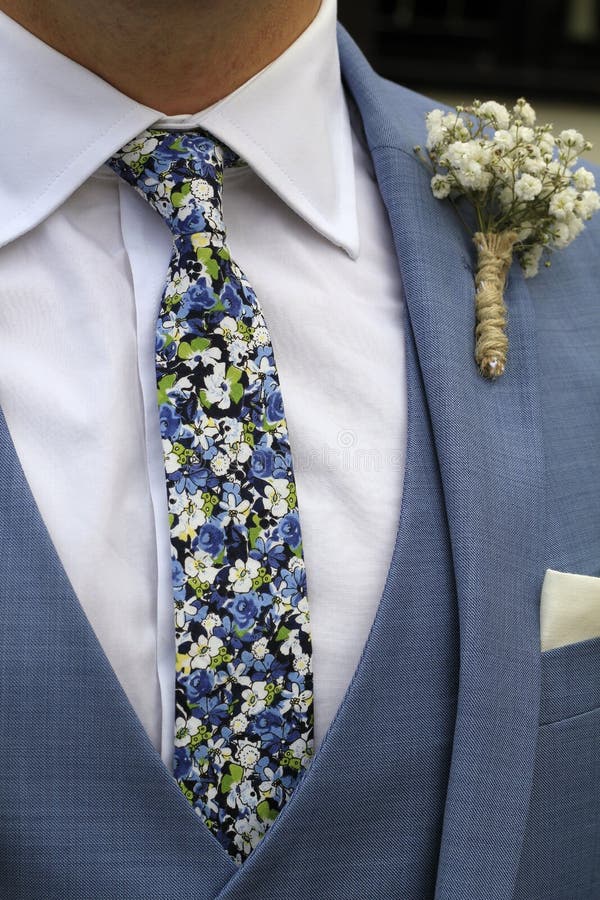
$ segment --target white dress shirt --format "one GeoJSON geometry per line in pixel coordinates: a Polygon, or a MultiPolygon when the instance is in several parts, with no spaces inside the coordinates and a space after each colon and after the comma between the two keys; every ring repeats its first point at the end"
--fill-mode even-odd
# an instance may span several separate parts
{"type": "Polygon", "coordinates": [[[165,222],[103,163],[123,144],[151,125],[181,129],[201,125],[233,148],[250,165],[224,173],[224,214],[231,253],[254,285],[269,325],[281,382],[294,460],[304,545],[313,646],[316,741],[320,742],[341,702],[360,657],[381,596],[394,545],[401,500],[405,452],[406,414],[402,293],[389,224],[359,127],[352,127],[340,73],[335,30],[336,0],[324,0],[316,18],[287,51],[236,91],[199,115],[167,117],[130,99],[0,14],[0,113],[6,127],[0,150],[0,402],[31,490],[75,592],[134,709],[169,768],[173,744],[175,662],[168,520],[154,368],[155,326],[172,240],[165,222]]]}

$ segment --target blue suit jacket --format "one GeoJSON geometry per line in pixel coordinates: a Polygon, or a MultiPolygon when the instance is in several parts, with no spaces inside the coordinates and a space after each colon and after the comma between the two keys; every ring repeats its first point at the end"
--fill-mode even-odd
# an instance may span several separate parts
{"type": "Polygon", "coordinates": [[[473,247],[451,207],[432,198],[427,173],[411,149],[424,141],[424,116],[432,101],[378,78],[343,29],[339,35],[344,80],[358,107],[393,232],[406,299],[405,325],[408,387],[408,438],[405,482],[395,550],[373,627],[347,694],[307,774],[257,850],[239,870],[189,806],[158,756],[122,690],[77,600],[33,500],[4,420],[0,421],[0,896],[15,900],[344,900],[593,900],[600,897],[600,638],[540,653],[539,602],[545,568],[600,576],[600,217],[536,279],[526,282],[518,265],[512,267],[507,288],[510,352],[507,373],[491,384],[478,374],[473,358],[473,247]]]}

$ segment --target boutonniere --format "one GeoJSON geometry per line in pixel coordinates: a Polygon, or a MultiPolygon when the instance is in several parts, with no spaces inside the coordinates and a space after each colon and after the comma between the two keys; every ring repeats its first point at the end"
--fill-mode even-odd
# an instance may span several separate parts
{"type": "Polygon", "coordinates": [[[435,108],[426,115],[427,139],[426,156],[418,146],[414,150],[432,171],[431,188],[435,198],[452,201],[463,222],[459,200],[473,206],[477,222],[476,230],[469,228],[477,250],[475,281],[475,358],[481,373],[488,378],[497,378],[505,369],[508,346],[504,292],[506,278],[515,252],[527,278],[536,275],[543,255],[549,267],[548,251],[566,247],[580,234],[586,222],[600,207],[600,195],[596,192],[594,175],[582,166],[575,168],[581,153],[591,149],[592,144],[574,129],[564,130],[554,137],[551,124],[537,125],[534,109],[521,97],[510,111],[499,102],[474,100],[472,106],[457,106],[454,113],[435,108]]]}

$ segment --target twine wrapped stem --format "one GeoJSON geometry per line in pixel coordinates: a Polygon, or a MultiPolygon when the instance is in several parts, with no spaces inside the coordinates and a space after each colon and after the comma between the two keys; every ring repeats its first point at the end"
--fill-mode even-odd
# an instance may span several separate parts
{"type": "Polygon", "coordinates": [[[502,374],[505,368],[508,346],[508,339],[505,332],[506,320],[506,308],[504,300],[504,290],[507,276],[512,260],[513,248],[519,236],[513,231],[475,233],[473,239],[478,251],[478,258],[475,278],[476,284],[475,310],[476,314],[475,341],[475,359],[483,376],[492,380],[502,374]]]}

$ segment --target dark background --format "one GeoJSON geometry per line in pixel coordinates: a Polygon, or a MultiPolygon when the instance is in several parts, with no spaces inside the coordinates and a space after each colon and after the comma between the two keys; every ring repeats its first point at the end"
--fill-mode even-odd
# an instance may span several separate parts
{"type": "Polygon", "coordinates": [[[464,95],[467,102],[474,97],[525,96],[530,100],[573,101],[594,105],[600,110],[600,0],[437,0],[338,0],[339,17],[378,72],[388,78],[427,93],[436,88],[464,95]]]}

